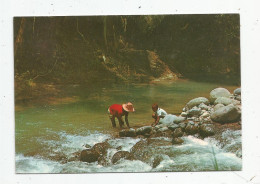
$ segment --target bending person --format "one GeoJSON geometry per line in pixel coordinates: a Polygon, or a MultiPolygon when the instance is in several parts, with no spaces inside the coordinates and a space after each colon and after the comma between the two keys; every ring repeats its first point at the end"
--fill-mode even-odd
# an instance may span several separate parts
{"type": "Polygon", "coordinates": [[[109,117],[112,123],[112,126],[115,127],[116,127],[115,118],[117,118],[120,126],[121,128],[124,124],[122,117],[125,116],[125,121],[127,126],[130,128],[128,120],[128,113],[130,112],[134,112],[135,110],[132,103],[128,102],[127,104],[121,104],[123,105],[118,104],[114,104],[109,107],[108,109],[109,117]]]}

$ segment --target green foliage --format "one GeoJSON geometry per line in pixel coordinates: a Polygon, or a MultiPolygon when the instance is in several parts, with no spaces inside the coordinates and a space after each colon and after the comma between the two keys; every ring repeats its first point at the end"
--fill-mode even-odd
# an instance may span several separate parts
{"type": "MultiPolygon", "coordinates": [[[[26,17],[22,38],[23,42],[17,47],[17,52],[15,56],[15,72],[18,76],[22,76],[25,72],[29,71],[29,75],[25,80],[33,79],[34,82],[73,83],[90,82],[107,79],[114,79],[115,76],[103,66],[104,57],[111,61],[117,60],[117,70],[124,72],[125,62],[132,62],[129,66],[133,74],[138,73],[139,65],[146,66],[143,72],[149,75],[150,71],[149,64],[143,57],[139,58],[128,58],[130,52],[145,52],[147,50],[156,52],[161,60],[166,63],[173,72],[179,72],[185,77],[201,80],[212,78],[216,80],[236,79],[239,84],[240,80],[240,48],[239,15],[235,14],[229,14],[221,15],[156,15],[134,16],[104,16],[70,17],[26,17]]],[[[17,37],[20,27],[21,18],[14,18],[14,39],[17,37]]]]}

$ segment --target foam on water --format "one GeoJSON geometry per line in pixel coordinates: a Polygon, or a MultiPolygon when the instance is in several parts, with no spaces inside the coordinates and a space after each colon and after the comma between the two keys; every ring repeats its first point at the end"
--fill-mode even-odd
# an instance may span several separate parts
{"type": "Polygon", "coordinates": [[[60,173],[62,170],[62,164],[61,164],[57,162],[40,158],[32,157],[25,157],[25,156],[21,154],[17,154],[15,160],[16,158],[16,173],[60,173]]]}
{"type": "Polygon", "coordinates": [[[121,147],[121,150],[126,151],[130,151],[133,146],[142,139],[135,139],[128,137],[124,137],[126,138],[122,138],[112,139],[107,142],[114,148],[121,147]]]}
{"type": "Polygon", "coordinates": [[[216,161],[219,170],[241,170],[242,164],[241,166],[242,160],[236,156],[236,154],[228,152],[227,153],[225,149],[221,149],[219,145],[218,147],[217,141],[212,141],[212,139],[207,139],[203,140],[196,138],[192,136],[187,136],[189,137],[184,137],[184,145],[176,146],[172,148],[173,153],[176,153],[172,160],[175,162],[175,167],[176,171],[180,170],[181,171],[197,171],[214,170],[216,169],[214,165],[216,161]]]}
{"type": "Polygon", "coordinates": [[[64,154],[68,156],[71,156],[71,154],[77,151],[84,149],[86,144],[90,146],[92,146],[96,144],[97,143],[102,142],[111,137],[110,135],[96,132],[92,134],[90,132],[89,135],[84,136],[78,135],[68,134],[65,132],[60,132],[56,134],[59,136],[59,140],[45,140],[39,139],[38,141],[42,143],[44,143],[54,152],[59,153],[59,152],[64,154]]]}
{"type": "MultiPolygon", "coordinates": [[[[128,160],[122,159],[115,164],[110,164],[106,166],[99,165],[97,162],[91,163],[87,163],[76,161],[64,163],[61,161],[54,161],[44,157],[26,157],[21,154],[16,154],[16,173],[76,173],[99,172],[135,172],[158,171],[200,171],[215,170],[214,159],[216,159],[219,170],[241,170],[242,164],[242,159],[236,156],[236,154],[227,150],[228,145],[236,145],[240,146],[241,140],[241,132],[237,131],[226,131],[222,134],[227,144],[224,148],[220,146],[216,140],[212,138],[207,138],[202,140],[192,136],[183,137],[184,143],[180,145],[165,146],[162,150],[157,149],[158,154],[162,156],[162,160],[156,168],[152,168],[152,163],[147,163],[137,160],[130,161],[128,160]]],[[[46,151],[51,157],[54,153],[58,155],[65,154],[68,158],[72,156],[72,153],[85,149],[84,145],[87,144],[91,146],[109,139],[108,142],[113,148],[108,149],[107,159],[111,160],[114,154],[119,150],[126,151],[130,151],[133,146],[142,139],[126,138],[120,138],[110,139],[110,135],[97,132],[91,132],[87,135],[75,135],[64,132],[52,132],[58,136],[58,140],[47,140],[39,139],[38,142],[47,147],[46,151]]],[[[160,137],[155,139],[164,139],[169,140],[169,138],[160,137]]]]}

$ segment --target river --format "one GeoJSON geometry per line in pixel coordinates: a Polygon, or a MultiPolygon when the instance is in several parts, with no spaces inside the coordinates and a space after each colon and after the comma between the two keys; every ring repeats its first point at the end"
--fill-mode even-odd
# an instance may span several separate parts
{"type": "MultiPolygon", "coordinates": [[[[152,168],[150,164],[135,160],[135,161],[122,160],[118,163],[107,166],[102,166],[97,163],[86,163],[78,161],[68,162],[63,162],[61,158],[67,158],[72,157],[73,153],[84,149],[85,144],[92,146],[97,143],[101,142],[112,137],[115,132],[119,130],[117,122],[117,128],[113,129],[110,121],[107,115],[107,108],[114,103],[124,103],[129,101],[133,103],[135,108],[136,112],[129,114],[129,122],[131,127],[137,127],[152,124],[151,113],[152,115],[151,105],[156,102],[169,113],[176,114],[181,113],[182,109],[189,100],[200,96],[209,97],[210,91],[217,87],[226,87],[231,93],[239,86],[224,85],[212,83],[206,83],[183,80],[179,80],[174,82],[143,84],[124,84],[126,85],[112,84],[90,86],[76,85],[64,86],[63,89],[67,96],[76,100],[68,101],[64,100],[54,104],[34,104],[30,107],[15,112],[15,131],[16,173],[76,173],[99,172],[139,172],[162,171],[197,171],[214,170],[214,159],[212,156],[212,148],[214,150],[218,165],[219,170],[241,170],[242,166],[242,159],[236,156],[236,154],[229,151],[228,147],[236,145],[241,146],[241,130],[234,131],[228,130],[223,133],[223,139],[228,142],[226,147],[221,147],[218,141],[212,138],[207,138],[202,140],[192,136],[185,136],[183,145],[165,147],[169,154],[162,153],[164,160],[156,168],[152,168]]],[[[111,157],[116,151],[117,146],[121,146],[123,151],[128,151],[141,139],[127,138],[119,138],[115,139],[110,139],[111,148],[108,155],[111,157]]]]}

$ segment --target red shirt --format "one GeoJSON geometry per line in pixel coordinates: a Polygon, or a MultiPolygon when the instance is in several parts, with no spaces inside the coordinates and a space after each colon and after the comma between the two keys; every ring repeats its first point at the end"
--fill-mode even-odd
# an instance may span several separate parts
{"type": "Polygon", "coordinates": [[[123,109],[122,105],[118,104],[114,104],[109,107],[110,114],[117,116],[119,115],[120,116],[124,116],[125,114],[123,110],[123,109]]]}

